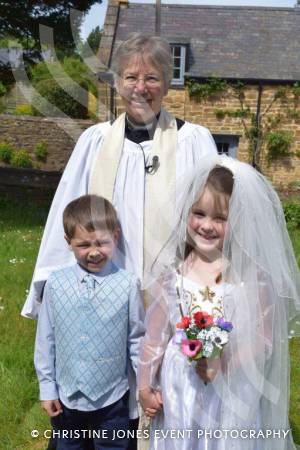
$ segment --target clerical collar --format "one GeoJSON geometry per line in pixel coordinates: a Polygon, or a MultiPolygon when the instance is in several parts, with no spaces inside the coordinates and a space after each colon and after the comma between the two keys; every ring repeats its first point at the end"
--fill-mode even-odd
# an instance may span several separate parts
{"type": "MultiPolygon", "coordinates": [[[[135,143],[140,144],[141,142],[148,141],[153,139],[158,120],[159,120],[160,112],[156,117],[151,123],[144,125],[140,125],[138,126],[132,123],[126,114],[125,123],[125,134],[126,138],[135,143]]],[[[177,129],[179,130],[185,123],[183,120],[176,118],[177,129]]]]}
{"type": "Polygon", "coordinates": [[[157,115],[156,116],[154,120],[149,123],[142,125],[143,124],[138,125],[133,123],[130,119],[126,113],[126,125],[127,125],[129,130],[140,131],[148,131],[148,132],[154,128],[155,130],[158,121],[159,119],[160,113],[157,115]]]}

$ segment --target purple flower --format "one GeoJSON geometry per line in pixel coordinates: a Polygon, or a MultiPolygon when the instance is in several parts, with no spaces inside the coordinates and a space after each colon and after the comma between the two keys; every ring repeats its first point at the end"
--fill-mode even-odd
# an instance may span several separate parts
{"type": "Polygon", "coordinates": [[[221,317],[217,319],[217,325],[223,330],[228,331],[226,332],[231,332],[233,328],[233,326],[231,322],[225,321],[224,317],[221,317]]]}

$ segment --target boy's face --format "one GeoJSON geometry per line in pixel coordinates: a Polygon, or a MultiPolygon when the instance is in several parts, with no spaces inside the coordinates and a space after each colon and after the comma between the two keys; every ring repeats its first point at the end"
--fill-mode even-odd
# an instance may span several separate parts
{"type": "Polygon", "coordinates": [[[102,230],[88,231],[84,228],[80,226],[76,226],[75,233],[71,240],[66,235],[65,237],[72,250],[77,261],[80,265],[82,267],[89,272],[98,272],[103,269],[107,262],[111,260],[118,241],[119,233],[118,229],[113,232],[102,230]]]}

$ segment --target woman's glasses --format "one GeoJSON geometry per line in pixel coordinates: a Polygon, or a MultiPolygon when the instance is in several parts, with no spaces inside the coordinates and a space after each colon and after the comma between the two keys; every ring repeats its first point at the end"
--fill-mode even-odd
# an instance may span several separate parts
{"type": "Polygon", "coordinates": [[[127,76],[123,77],[123,81],[125,85],[130,87],[134,87],[141,81],[143,81],[144,85],[148,87],[156,87],[160,85],[161,83],[161,79],[153,75],[146,75],[145,77],[139,78],[133,75],[125,75],[127,76]]]}

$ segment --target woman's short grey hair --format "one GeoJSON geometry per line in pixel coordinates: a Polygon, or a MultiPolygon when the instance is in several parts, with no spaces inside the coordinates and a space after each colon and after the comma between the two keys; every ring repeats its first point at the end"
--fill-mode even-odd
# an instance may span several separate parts
{"type": "Polygon", "coordinates": [[[133,33],[128,39],[119,45],[114,55],[111,67],[114,73],[115,82],[122,75],[124,70],[133,56],[140,56],[145,62],[151,64],[161,71],[162,71],[165,85],[168,86],[173,76],[173,64],[171,50],[169,44],[163,38],[156,36],[147,36],[140,33],[133,33]]]}

